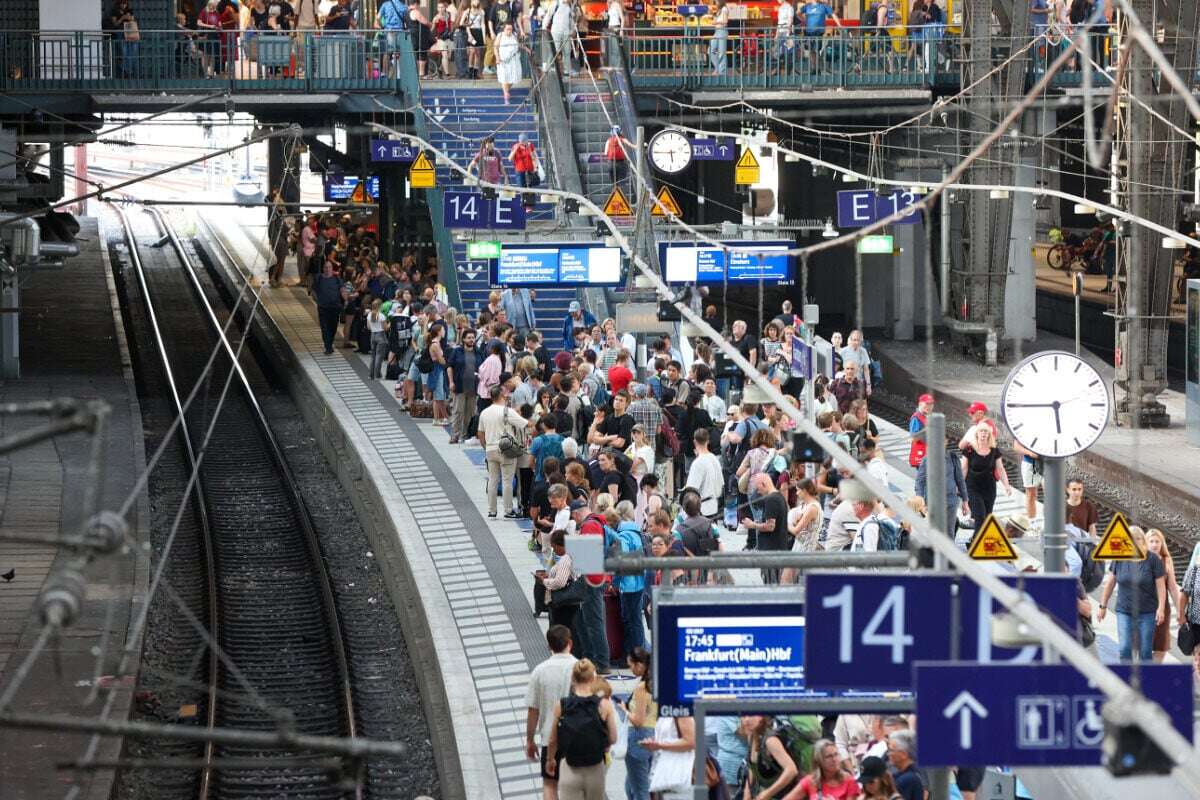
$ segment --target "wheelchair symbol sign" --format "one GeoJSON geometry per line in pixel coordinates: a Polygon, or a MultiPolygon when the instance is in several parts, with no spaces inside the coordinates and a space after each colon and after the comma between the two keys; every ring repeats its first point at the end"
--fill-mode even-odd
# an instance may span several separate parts
{"type": "Polygon", "coordinates": [[[1074,696],[1073,701],[1073,717],[1074,721],[1073,730],[1074,746],[1081,748],[1091,748],[1099,745],[1104,735],[1104,725],[1100,710],[1103,700],[1102,694],[1093,696],[1074,696]]]}

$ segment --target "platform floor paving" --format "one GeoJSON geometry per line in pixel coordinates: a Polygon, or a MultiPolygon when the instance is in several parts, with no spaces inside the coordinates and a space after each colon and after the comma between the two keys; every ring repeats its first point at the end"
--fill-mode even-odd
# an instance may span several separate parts
{"type": "MultiPolygon", "coordinates": [[[[81,218],[81,254],[60,267],[48,265],[20,271],[20,336],[21,378],[0,382],[0,403],[24,403],[65,398],[106,401],[112,409],[104,444],[104,471],[99,492],[99,508],[116,510],[126,498],[145,462],[138,401],[105,252],[95,218],[81,218]],[[70,308],[63,306],[65,285],[74,297],[70,308]]],[[[78,534],[85,514],[81,504],[91,439],[86,433],[59,436],[0,455],[0,574],[15,570],[15,577],[0,584],[0,687],[10,687],[43,627],[33,608],[47,578],[65,567],[69,553],[57,546],[6,541],[5,534],[54,538],[78,534]]],[[[31,671],[16,693],[13,712],[97,716],[109,697],[109,691],[91,692],[101,680],[115,692],[111,713],[117,720],[127,715],[131,684],[109,680],[126,645],[131,619],[144,602],[149,565],[136,546],[127,552],[98,558],[84,572],[88,592],[79,617],[31,665],[31,671]]],[[[109,771],[59,772],[56,763],[82,757],[89,736],[0,728],[0,796],[8,800],[58,800],[74,788],[82,798],[107,798],[112,779],[109,771]]],[[[47,424],[48,416],[0,415],[0,439],[47,424]]],[[[144,501],[136,503],[127,519],[134,541],[145,541],[148,510],[144,501]]],[[[111,739],[99,755],[115,759],[120,744],[111,739]]]]}

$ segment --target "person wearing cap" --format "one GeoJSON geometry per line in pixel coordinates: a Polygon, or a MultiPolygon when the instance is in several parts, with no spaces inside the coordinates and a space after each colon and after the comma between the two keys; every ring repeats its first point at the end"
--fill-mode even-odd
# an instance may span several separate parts
{"type": "Polygon", "coordinates": [[[867,756],[861,763],[857,780],[863,792],[864,800],[893,800],[897,795],[897,790],[886,763],[882,758],[875,756],[867,756]]]}
{"type": "Polygon", "coordinates": [[[564,318],[562,328],[562,350],[572,352],[575,348],[575,330],[580,329],[590,330],[597,322],[595,316],[581,306],[580,301],[571,301],[568,307],[568,312],[564,318]]]}
{"type": "Polygon", "coordinates": [[[909,434],[912,439],[910,447],[909,464],[913,467],[919,467],[925,457],[927,445],[924,433],[928,422],[928,416],[932,411],[934,404],[934,397],[927,393],[919,396],[917,408],[910,418],[909,423],[909,434]]]}
{"type": "MultiPolygon", "coordinates": [[[[517,176],[519,186],[526,188],[536,187],[540,182],[537,173],[538,158],[534,144],[530,142],[527,133],[521,132],[518,136],[518,141],[514,144],[509,157],[517,176]]],[[[530,193],[523,193],[521,199],[526,210],[530,210],[534,203],[534,195],[530,193]]]]}
{"type": "Polygon", "coordinates": [[[966,450],[971,449],[975,438],[973,429],[981,424],[990,427],[994,441],[999,442],[999,432],[995,422],[987,417],[989,410],[984,402],[976,401],[969,405],[967,413],[971,423],[959,444],[959,450],[966,450]]]}

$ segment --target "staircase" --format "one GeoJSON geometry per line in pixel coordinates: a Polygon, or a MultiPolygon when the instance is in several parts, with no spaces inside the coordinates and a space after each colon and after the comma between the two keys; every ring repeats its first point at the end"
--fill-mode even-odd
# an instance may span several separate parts
{"type": "Polygon", "coordinates": [[[607,105],[608,115],[612,115],[612,96],[606,81],[598,80],[594,84],[590,78],[571,78],[567,91],[567,105],[573,141],[581,179],[586,195],[597,205],[603,206],[612,189],[611,166],[603,159],[604,148],[611,131],[612,124],[604,111],[607,105]]]}
{"type": "MultiPolygon", "coordinates": [[[[538,124],[527,88],[513,88],[510,105],[504,103],[502,92],[497,88],[470,87],[466,88],[433,86],[424,84],[421,92],[431,143],[459,164],[467,165],[476,154],[481,141],[488,135],[494,136],[497,149],[505,159],[505,167],[511,179],[515,180],[507,156],[523,131],[541,152],[538,124]]],[[[457,272],[460,309],[473,315],[486,305],[490,290],[488,262],[467,260],[466,242],[455,239],[453,246],[453,257],[457,272]]],[[[573,289],[544,288],[538,291],[536,306],[540,332],[548,336],[551,348],[557,347],[562,318],[576,293],[573,289]]],[[[440,163],[437,167],[438,186],[448,191],[469,191],[461,174],[440,163]]],[[[554,205],[538,203],[526,220],[531,224],[553,220],[554,205]]],[[[491,237],[487,230],[468,231],[480,240],[491,237]]]]}

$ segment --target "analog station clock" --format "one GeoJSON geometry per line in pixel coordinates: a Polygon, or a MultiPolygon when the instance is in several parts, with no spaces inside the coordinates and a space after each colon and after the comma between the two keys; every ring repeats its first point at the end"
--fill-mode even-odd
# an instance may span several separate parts
{"type": "Polygon", "coordinates": [[[648,144],[648,151],[651,162],[655,168],[664,173],[673,174],[681,172],[689,166],[692,160],[692,145],[686,134],[679,130],[668,128],[657,132],[650,140],[648,144]]]}
{"type": "Polygon", "coordinates": [[[1106,382],[1088,363],[1075,355],[1064,351],[1043,351],[1027,357],[1010,372],[1002,393],[1001,410],[1005,422],[1015,439],[1023,446],[1043,457],[1066,457],[1081,452],[1093,444],[1105,429],[1110,411],[1110,395],[1106,382]]]}

